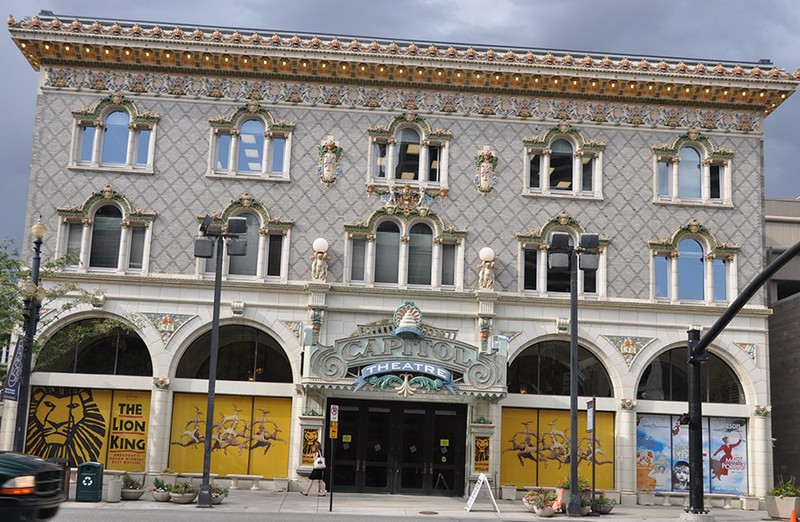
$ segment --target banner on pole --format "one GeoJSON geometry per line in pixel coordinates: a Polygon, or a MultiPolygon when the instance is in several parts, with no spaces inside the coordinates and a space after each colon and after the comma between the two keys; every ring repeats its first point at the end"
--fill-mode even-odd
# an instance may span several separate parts
{"type": "Polygon", "coordinates": [[[17,401],[19,396],[19,385],[22,372],[24,345],[24,338],[18,338],[11,363],[8,368],[8,372],[2,390],[2,399],[17,401]]]}

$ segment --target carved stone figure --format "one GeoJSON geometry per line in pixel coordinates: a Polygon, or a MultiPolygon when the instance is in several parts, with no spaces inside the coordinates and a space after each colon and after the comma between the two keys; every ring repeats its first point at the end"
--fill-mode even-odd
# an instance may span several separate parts
{"type": "Polygon", "coordinates": [[[326,282],[327,274],[328,256],[323,252],[317,252],[311,257],[312,261],[312,280],[322,282],[326,282]]]}
{"type": "Polygon", "coordinates": [[[494,152],[485,147],[475,158],[475,164],[477,169],[477,173],[475,177],[475,184],[480,192],[485,195],[492,191],[496,181],[495,174],[496,165],[498,160],[494,152]]]}
{"type": "Polygon", "coordinates": [[[479,289],[492,289],[494,282],[494,273],[496,270],[496,266],[494,261],[483,261],[477,265],[479,272],[479,289]]]}

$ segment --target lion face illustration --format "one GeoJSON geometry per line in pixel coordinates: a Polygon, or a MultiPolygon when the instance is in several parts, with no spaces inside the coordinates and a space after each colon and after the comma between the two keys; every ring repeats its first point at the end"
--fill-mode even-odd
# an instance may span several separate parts
{"type": "Polygon", "coordinates": [[[303,435],[304,440],[303,447],[303,454],[308,455],[313,453],[314,444],[318,439],[319,434],[317,430],[304,430],[303,435]]]}
{"type": "Polygon", "coordinates": [[[77,389],[57,387],[41,387],[32,389],[31,412],[28,422],[27,452],[45,458],[64,458],[72,465],[98,460],[106,433],[106,421],[94,400],[90,389],[77,389]]]}

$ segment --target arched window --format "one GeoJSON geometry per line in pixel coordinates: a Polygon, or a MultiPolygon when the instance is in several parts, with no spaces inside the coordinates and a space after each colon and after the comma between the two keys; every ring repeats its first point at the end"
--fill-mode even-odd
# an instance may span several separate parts
{"type": "Polygon", "coordinates": [[[375,271],[375,282],[380,283],[398,283],[399,254],[400,250],[400,230],[397,224],[391,221],[385,221],[380,224],[377,229],[376,240],[375,271]]]}
{"type": "MultiPolygon", "coordinates": [[[[288,358],[278,342],[269,335],[253,327],[242,325],[224,325],[219,329],[219,347],[217,367],[217,378],[221,380],[289,383],[293,382],[291,366],[288,358]]],[[[180,359],[175,377],[193,379],[207,379],[209,371],[211,332],[207,332],[192,343],[180,359]]]]}
{"type": "Polygon", "coordinates": [[[557,139],[551,144],[549,185],[552,190],[567,190],[572,191],[573,185],[573,147],[571,143],[564,139],[557,139]]]}
{"type": "Polygon", "coordinates": [[[257,176],[266,179],[289,180],[289,156],[288,152],[291,135],[294,125],[283,122],[276,123],[270,114],[262,109],[252,112],[248,109],[240,109],[228,120],[212,120],[213,151],[210,172],[214,174],[227,175],[257,176]]]}
{"type": "MultiPolygon", "coordinates": [[[[661,354],[647,367],[643,373],[637,389],[637,397],[641,399],[686,402],[688,398],[688,350],[684,347],[669,350],[661,354]]],[[[742,386],[738,378],[729,365],[713,353],[709,353],[709,359],[708,363],[701,365],[701,396],[703,402],[725,403],[732,404],[744,404],[744,395],[742,386]]]]}
{"type": "Polygon", "coordinates": [[[259,249],[260,221],[257,215],[251,212],[240,214],[238,217],[245,217],[247,221],[247,232],[245,236],[247,243],[247,248],[246,255],[242,256],[230,256],[229,275],[238,275],[253,276],[257,275],[257,268],[259,249]]]}
{"type": "Polygon", "coordinates": [[[92,230],[92,237],[89,266],[93,268],[118,268],[121,233],[122,211],[114,205],[105,205],[96,211],[93,219],[92,230]]]}
{"type": "Polygon", "coordinates": [[[406,127],[400,130],[398,142],[396,148],[397,153],[395,175],[395,179],[402,180],[419,180],[420,154],[420,135],[415,129],[406,127]]]}
{"type": "Polygon", "coordinates": [[[47,342],[37,357],[36,370],[46,372],[146,376],[153,376],[151,357],[146,345],[135,333],[124,328],[121,324],[115,326],[113,321],[94,319],[90,319],[71,324],[52,336],[47,342]]]}
{"type": "Polygon", "coordinates": [[[408,284],[431,285],[431,278],[433,247],[433,233],[430,227],[423,223],[416,223],[411,227],[409,237],[408,274],[408,284]]]}
{"type": "Polygon", "coordinates": [[[702,170],[701,159],[701,155],[695,148],[687,146],[680,149],[680,159],[678,172],[679,186],[679,197],[682,199],[701,199],[701,193],[702,170]]]}
{"type": "Polygon", "coordinates": [[[76,121],[71,160],[71,166],[76,167],[102,170],[123,168],[133,170],[152,172],[154,147],[152,141],[158,117],[148,112],[139,114],[135,106],[125,99],[118,103],[115,99],[110,108],[103,108],[104,103],[100,103],[94,110],[75,111],[76,121]]]}
{"type": "Polygon", "coordinates": [[[678,266],[678,298],[681,300],[704,300],[704,255],[703,248],[697,240],[690,238],[686,238],[679,243],[678,248],[679,255],[677,260],[678,266]]]}
{"type": "MultiPolygon", "coordinates": [[[[509,393],[551,395],[570,395],[570,343],[566,341],[546,341],[532,345],[515,357],[508,370],[507,384],[509,393]]],[[[612,397],[613,391],[609,376],[599,359],[588,350],[579,346],[578,362],[579,372],[578,394],[586,396],[612,397]]]]}
{"type": "Polygon", "coordinates": [[[130,118],[127,112],[121,111],[113,111],[106,117],[103,130],[104,136],[103,138],[101,164],[125,164],[127,159],[128,139],[130,118]]]}
{"type": "Polygon", "coordinates": [[[263,166],[264,138],[265,126],[261,120],[249,119],[244,122],[240,128],[239,139],[238,162],[238,171],[246,173],[261,173],[263,166]]]}

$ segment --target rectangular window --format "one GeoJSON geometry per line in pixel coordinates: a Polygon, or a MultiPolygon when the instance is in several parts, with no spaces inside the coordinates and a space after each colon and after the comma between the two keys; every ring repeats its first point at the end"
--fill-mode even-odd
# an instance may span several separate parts
{"type": "Polygon", "coordinates": [[[364,281],[366,248],[366,238],[353,238],[351,244],[352,248],[351,257],[351,270],[350,279],[353,281],[364,281]]]}
{"type": "Polygon", "coordinates": [[[581,158],[582,168],[582,186],[581,188],[583,192],[593,192],[593,178],[594,158],[590,156],[584,156],[581,158]]]}
{"type": "Polygon", "coordinates": [[[722,165],[710,165],[709,169],[710,179],[710,190],[709,195],[710,199],[715,200],[720,200],[722,195],[721,179],[721,175],[722,165]]]}
{"type": "Polygon", "coordinates": [[[217,136],[217,156],[215,169],[225,171],[229,170],[229,163],[231,143],[231,134],[221,134],[217,136]]]}
{"type": "Polygon", "coordinates": [[[141,129],[138,134],[137,152],[136,153],[135,164],[138,166],[143,166],[148,164],[149,152],[149,147],[151,135],[151,129],[141,129]]]}
{"type": "Polygon", "coordinates": [[[269,237],[268,251],[267,268],[267,276],[280,276],[283,239],[283,234],[270,234],[269,237]]]}
{"type": "Polygon", "coordinates": [[[456,249],[456,245],[444,243],[442,247],[441,285],[445,286],[455,286],[455,271],[456,249]]]}
{"type": "Polygon", "coordinates": [[[261,172],[263,163],[263,152],[264,138],[263,134],[247,133],[242,132],[239,137],[239,154],[237,166],[237,170],[243,172],[261,172]]]}
{"type": "Polygon", "coordinates": [[[131,232],[130,241],[130,251],[128,268],[136,270],[141,270],[143,266],[143,255],[146,229],[143,227],[132,227],[130,231],[131,232]]]}
{"type": "Polygon", "coordinates": [[[81,143],[80,158],[80,162],[91,162],[93,159],[94,142],[96,130],[95,126],[83,126],[82,129],[81,143]]]}
{"type": "Polygon", "coordinates": [[[286,137],[282,136],[275,136],[272,140],[272,152],[271,173],[279,174],[283,174],[284,172],[286,141],[286,137]]]}
{"type": "Polygon", "coordinates": [[[669,264],[667,256],[657,256],[654,258],[655,270],[655,297],[662,299],[668,298],[669,294],[669,264]]]}
{"type": "Polygon", "coordinates": [[[69,263],[73,266],[77,266],[79,264],[79,260],[81,249],[83,225],[82,223],[69,223],[66,255],[75,258],[69,263]]]}
{"type": "Polygon", "coordinates": [[[727,264],[723,259],[715,258],[713,261],[713,273],[714,295],[714,301],[727,301],[727,264]]]}
{"type": "Polygon", "coordinates": [[[593,294],[597,293],[597,270],[582,270],[583,276],[583,292],[586,294],[593,294]]]}
{"type": "Polygon", "coordinates": [[[657,164],[658,197],[671,197],[672,176],[671,175],[671,163],[666,160],[659,160],[657,164]]]}
{"type": "Polygon", "coordinates": [[[428,180],[431,182],[439,182],[439,172],[441,157],[441,147],[437,145],[429,145],[429,175],[428,180]]]}
{"type": "Polygon", "coordinates": [[[542,158],[540,154],[533,154],[530,158],[529,166],[530,170],[529,179],[529,189],[541,189],[541,158],[542,158]]]}
{"type": "Polygon", "coordinates": [[[537,261],[538,251],[534,249],[524,249],[524,275],[523,288],[526,290],[537,290],[537,261]]]}
{"type": "Polygon", "coordinates": [[[374,162],[373,177],[385,179],[386,177],[387,144],[383,143],[374,143],[373,148],[374,162]]]}

